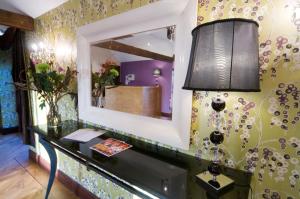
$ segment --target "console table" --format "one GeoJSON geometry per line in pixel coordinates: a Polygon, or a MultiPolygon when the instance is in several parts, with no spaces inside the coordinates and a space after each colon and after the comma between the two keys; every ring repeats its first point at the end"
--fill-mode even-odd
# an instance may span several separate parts
{"type": "Polygon", "coordinates": [[[132,193],[142,198],[149,199],[188,199],[225,198],[247,199],[250,187],[251,174],[243,171],[222,167],[222,173],[233,179],[236,183],[231,189],[218,195],[215,195],[204,189],[196,180],[196,175],[206,170],[209,162],[183,153],[152,144],[117,133],[108,131],[104,134],[86,143],[62,140],[63,137],[75,131],[80,128],[93,128],[93,126],[83,123],[75,121],[65,121],[59,130],[47,130],[47,125],[42,125],[30,127],[31,132],[39,135],[40,142],[45,148],[49,155],[51,163],[51,170],[46,194],[45,198],[47,199],[55,176],[57,160],[55,148],[87,166],[87,168],[92,170],[132,193]],[[111,157],[107,157],[89,149],[89,147],[107,138],[113,138],[125,141],[127,143],[133,145],[133,147],[111,157]]]}

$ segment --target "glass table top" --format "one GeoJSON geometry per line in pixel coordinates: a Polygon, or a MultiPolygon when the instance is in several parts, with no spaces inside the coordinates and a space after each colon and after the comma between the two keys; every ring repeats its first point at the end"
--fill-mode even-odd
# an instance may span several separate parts
{"type": "MultiPolygon", "coordinates": [[[[30,127],[31,131],[37,133],[43,139],[49,142],[56,148],[84,164],[89,168],[93,170],[134,194],[144,198],[179,199],[203,199],[207,198],[206,190],[196,181],[196,175],[207,170],[207,167],[210,162],[183,153],[153,144],[121,134],[109,131],[85,143],[67,140],[62,138],[81,128],[91,128],[100,129],[81,122],[71,121],[63,122],[62,127],[58,131],[48,130],[46,125],[41,125],[30,127]],[[90,147],[108,138],[113,138],[124,141],[134,147],[132,147],[111,157],[107,157],[97,152],[90,149],[90,147]]],[[[220,198],[248,198],[250,180],[252,174],[242,171],[230,168],[222,167],[222,173],[235,181],[234,187],[221,195],[220,198]]]]}

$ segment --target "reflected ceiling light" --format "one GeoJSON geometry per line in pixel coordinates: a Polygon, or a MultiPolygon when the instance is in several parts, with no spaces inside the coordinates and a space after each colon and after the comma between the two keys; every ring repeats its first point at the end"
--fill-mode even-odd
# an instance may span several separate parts
{"type": "Polygon", "coordinates": [[[4,31],[0,29],[0,36],[4,35],[4,31]]]}

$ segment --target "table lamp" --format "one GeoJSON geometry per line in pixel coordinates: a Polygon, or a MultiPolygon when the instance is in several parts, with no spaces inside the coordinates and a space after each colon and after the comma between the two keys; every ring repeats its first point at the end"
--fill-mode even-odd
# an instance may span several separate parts
{"type": "MultiPolygon", "coordinates": [[[[258,23],[252,20],[235,18],[231,19],[219,20],[199,25],[192,32],[193,39],[188,69],[183,89],[198,91],[221,91],[256,92],[260,91],[259,78],[259,62],[258,58],[259,54],[258,39],[258,23]]],[[[197,179],[210,190],[218,193],[235,182],[226,176],[221,174],[220,161],[218,158],[218,145],[223,142],[224,136],[220,128],[220,113],[225,107],[225,101],[218,97],[213,99],[211,105],[216,114],[216,129],[210,135],[210,140],[214,145],[214,157],[212,162],[208,167],[208,172],[206,171],[197,175],[197,179]]]]}

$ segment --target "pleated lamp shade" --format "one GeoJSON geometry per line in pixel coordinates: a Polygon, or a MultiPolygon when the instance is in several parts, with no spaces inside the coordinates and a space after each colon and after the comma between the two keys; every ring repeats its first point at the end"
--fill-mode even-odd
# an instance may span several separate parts
{"type": "Polygon", "coordinates": [[[224,20],[219,20],[197,26],[192,32],[193,39],[188,71],[183,89],[193,90],[216,91],[232,91],[255,92],[260,91],[259,78],[259,64],[258,59],[259,53],[258,48],[258,25],[255,21],[243,19],[228,19],[224,20]]]}

